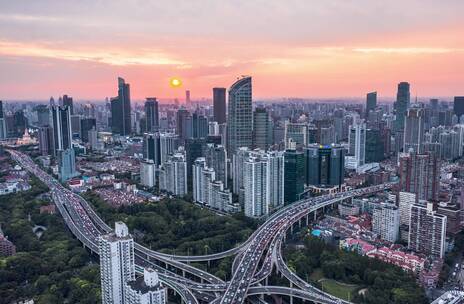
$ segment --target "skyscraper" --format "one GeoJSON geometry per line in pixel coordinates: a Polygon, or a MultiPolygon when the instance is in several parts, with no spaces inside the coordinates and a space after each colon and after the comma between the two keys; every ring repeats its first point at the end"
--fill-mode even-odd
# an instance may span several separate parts
{"type": "Polygon", "coordinates": [[[72,138],[71,121],[71,117],[70,108],[68,107],[55,106],[51,108],[52,118],[54,137],[54,142],[55,146],[54,148],[56,156],[56,151],[61,150],[66,150],[72,148],[72,138]]]}
{"type": "Polygon", "coordinates": [[[257,155],[257,154],[252,155],[245,161],[244,172],[244,207],[245,215],[249,217],[261,217],[268,214],[270,205],[270,191],[271,193],[270,185],[270,166],[269,159],[265,153],[257,155]]]}
{"type": "Polygon", "coordinates": [[[378,234],[381,239],[394,243],[398,240],[399,230],[399,226],[400,216],[398,208],[392,204],[382,204],[373,209],[372,231],[378,234]]]}
{"type": "Polygon", "coordinates": [[[61,182],[64,182],[78,175],[76,171],[75,160],[75,154],[74,149],[70,149],[62,150],[58,150],[57,152],[59,171],[59,178],[61,182]]]}
{"type": "Polygon", "coordinates": [[[206,140],[203,138],[190,138],[185,141],[186,165],[187,163],[187,180],[188,190],[191,191],[192,189],[192,167],[194,162],[197,158],[205,156],[204,155],[204,149],[206,144],[206,140]]]}
{"type": "Polygon", "coordinates": [[[305,178],[306,174],[305,169],[305,156],[303,152],[297,151],[294,142],[292,147],[291,145],[285,152],[284,155],[284,176],[285,180],[284,187],[284,199],[285,203],[290,203],[296,201],[300,199],[300,195],[304,190],[305,178]]]}
{"type": "Polygon", "coordinates": [[[158,102],[156,98],[154,97],[147,97],[146,100],[144,107],[145,111],[146,121],[146,129],[145,127],[146,132],[157,132],[159,129],[159,115],[158,102]]]}
{"type": "Polygon", "coordinates": [[[96,128],[96,119],[94,118],[82,118],[80,124],[81,130],[80,132],[82,141],[86,143],[89,141],[89,137],[88,132],[91,130],[96,128]]]}
{"type": "Polygon", "coordinates": [[[185,97],[186,95],[185,100],[185,101],[188,106],[191,102],[190,95],[190,90],[186,90],[185,93],[185,97]]]}
{"type": "Polygon", "coordinates": [[[216,180],[221,180],[223,184],[227,189],[228,181],[228,171],[227,152],[224,146],[221,145],[207,144],[205,148],[205,154],[204,152],[206,162],[206,166],[214,169],[216,176],[216,180]]]}
{"type": "Polygon", "coordinates": [[[201,114],[197,111],[195,111],[192,115],[192,127],[191,125],[192,131],[192,136],[190,137],[197,138],[203,138],[207,137],[208,133],[208,121],[207,117],[201,114]]]}
{"type": "Polygon", "coordinates": [[[414,153],[423,153],[424,131],[424,109],[416,107],[408,109],[406,119],[405,117],[404,143],[403,152],[408,152],[412,151],[414,153]]]}
{"type": "Polygon", "coordinates": [[[154,161],[144,161],[140,162],[140,183],[145,186],[150,188],[155,186],[156,180],[155,169],[156,171],[156,165],[152,162],[154,161]]]}
{"type": "Polygon", "coordinates": [[[345,168],[344,164],[345,154],[345,149],[339,145],[330,145],[324,146],[315,144],[311,144],[305,149],[306,153],[306,165],[307,173],[306,171],[307,184],[319,187],[341,187],[344,182],[344,178],[345,168]]]}
{"type": "Polygon", "coordinates": [[[124,136],[128,136],[131,132],[131,110],[130,91],[130,87],[128,83],[126,84],[124,79],[119,77],[118,80],[118,97],[111,98],[111,114],[112,128],[112,132],[124,136]]]}
{"type": "Polygon", "coordinates": [[[399,183],[401,191],[415,193],[418,200],[435,200],[438,198],[439,184],[440,162],[434,153],[422,154],[417,154],[413,153],[411,154],[405,154],[400,156],[400,162],[399,171],[400,181],[399,183]]]}
{"type": "Polygon", "coordinates": [[[48,126],[39,127],[38,137],[39,139],[39,150],[40,154],[44,156],[49,155],[53,155],[55,151],[54,142],[53,128],[49,126],[48,126]]]}
{"type": "Polygon", "coordinates": [[[103,304],[125,304],[126,290],[126,284],[131,281],[135,280],[135,269],[134,242],[132,237],[129,233],[127,226],[122,222],[116,222],[114,231],[99,238],[99,248],[102,297],[103,304]]]}
{"type": "Polygon", "coordinates": [[[143,277],[138,277],[135,281],[131,281],[126,284],[125,300],[124,304],[165,304],[167,301],[167,292],[166,288],[161,285],[158,275],[156,271],[150,268],[145,268],[144,271],[143,277]]]}
{"type": "Polygon", "coordinates": [[[270,203],[271,207],[275,209],[283,206],[285,199],[285,152],[281,151],[272,151],[268,153],[270,164],[269,163],[270,179],[270,203]]]}
{"type": "Polygon", "coordinates": [[[178,135],[182,145],[186,139],[191,138],[193,134],[192,129],[192,122],[190,113],[185,108],[181,108],[177,111],[176,118],[176,134],[179,134],[178,135]]]}
{"type": "Polygon", "coordinates": [[[187,165],[185,155],[182,150],[171,155],[166,162],[162,164],[161,170],[159,172],[159,189],[165,191],[176,196],[184,196],[187,192],[187,165]]]}
{"type": "Polygon", "coordinates": [[[364,165],[365,161],[366,141],[366,125],[363,119],[355,118],[352,125],[349,128],[349,154],[353,156],[355,160],[356,164],[356,168],[364,165]]]}
{"type": "Polygon", "coordinates": [[[410,104],[410,84],[407,82],[402,82],[398,84],[397,98],[394,104],[394,111],[395,117],[394,128],[395,132],[403,132],[407,110],[410,104]]]}
{"type": "Polygon", "coordinates": [[[400,215],[400,225],[406,225],[409,227],[410,222],[411,206],[415,204],[416,202],[416,194],[407,192],[399,192],[398,199],[398,204],[400,215]]]}
{"type": "Polygon", "coordinates": [[[411,208],[409,235],[408,247],[414,251],[441,258],[443,258],[445,253],[445,244],[447,220],[446,216],[437,213],[434,209],[433,203],[425,202],[426,205],[422,204],[414,204],[411,208]]]}
{"type": "Polygon", "coordinates": [[[213,105],[214,119],[218,124],[222,124],[226,122],[226,88],[213,88],[213,105]]]}
{"type": "Polygon", "coordinates": [[[272,142],[272,127],[268,112],[265,108],[256,108],[253,114],[253,148],[258,148],[266,151],[271,146],[272,142]]]}
{"type": "Polygon", "coordinates": [[[367,94],[366,99],[366,116],[364,117],[368,118],[369,116],[369,112],[375,110],[377,105],[377,92],[371,92],[367,94]]]}
{"type": "Polygon", "coordinates": [[[459,117],[458,118],[464,115],[464,96],[455,96],[454,99],[453,109],[455,114],[459,117]]]}
{"type": "Polygon", "coordinates": [[[62,104],[65,108],[67,105],[70,109],[71,113],[72,116],[74,114],[73,99],[72,97],[67,95],[63,95],[62,100],[62,104]]]}
{"type": "Polygon", "coordinates": [[[6,120],[5,119],[3,109],[3,101],[0,100],[0,139],[5,139],[7,136],[6,120]]]}
{"type": "Polygon", "coordinates": [[[295,143],[297,147],[304,147],[309,143],[308,140],[308,125],[305,123],[292,123],[287,120],[286,122],[285,120],[285,131],[284,136],[285,146],[288,147],[290,143],[290,142],[295,143]]]}
{"type": "Polygon", "coordinates": [[[146,133],[144,134],[143,143],[143,156],[145,160],[151,160],[157,166],[161,165],[161,156],[160,137],[160,133],[156,132],[157,133],[146,133]]]}
{"type": "Polygon", "coordinates": [[[35,107],[35,112],[36,110],[38,122],[37,123],[39,127],[50,125],[50,112],[49,108],[45,105],[39,105],[35,107]]]}
{"type": "Polygon", "coordinates": [[[228,154],[231,155],[240,147],[252,147],[253,118],[252,117],[252,77],[242,77],[233,84],[229,90],[228,116],[227,123],[228,130],[227,131],[227,144],[228,154]]]}

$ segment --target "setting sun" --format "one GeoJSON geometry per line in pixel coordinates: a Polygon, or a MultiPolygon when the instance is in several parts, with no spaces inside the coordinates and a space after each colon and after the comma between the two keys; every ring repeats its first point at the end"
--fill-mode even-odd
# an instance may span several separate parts
{"type": "Polygon", "coordinates": [[[171,77],[170,82],[171,87],[176,88],[181,87],[182,85],[182,81],[180,79],[176,78],[172,78],[171,77]]]}

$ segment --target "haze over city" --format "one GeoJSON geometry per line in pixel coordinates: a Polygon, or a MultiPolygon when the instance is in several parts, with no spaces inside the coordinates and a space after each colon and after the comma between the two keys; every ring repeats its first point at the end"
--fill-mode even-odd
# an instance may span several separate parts
{"type": "Polygon", "coordinates": [[[360,97],[370,90],[378,90],[379,98],[395,96],[397,81],[410,81],[412,95],[450,97],[459,94],[462,89],[462,71],[464,67],[464,23],[462,16],[464,2],[457,0],[442,1],[438,8],[436,1],[310,1],[214,1],[78,1],[2,1],[0,17],[0,94],[4,99],[27,100],[45,99],[67,92],[77,100],[102,99],[112,94],[116,77],[121,76],[130,81],[133,100],[155,95],[161,98],[182,98],[184,89],[190,89],[194,98],[211,98],[211,87],[227,87],[241,75],[252,75],[254,80],[254,97],[259,98],[298,97],[307,98],[360,97]],[[184,86],[179,91],[169,88],[170,77],[182,78],[184,86]]]}

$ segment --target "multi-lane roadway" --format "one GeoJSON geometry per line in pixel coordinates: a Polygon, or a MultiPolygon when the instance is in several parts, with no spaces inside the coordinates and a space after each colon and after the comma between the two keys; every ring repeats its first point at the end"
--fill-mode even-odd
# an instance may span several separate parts
{"type": "MultiPolygon", "coordinates": [[[[161,280],[168,286],[178,292],[186,303],[198,303],[198,300],[205,302],[235,304],[244,302],[248,296],[262,294],[277,294],[297,297],[318,303],[328,304],[347,303],[323,292],[307,283],[291,272],[284,262],[281,255],[281,244],[286,231],[291,228],[293,224],[312,213],[347,198],[369,194],[390,188],[393,184],[388,183],[380,185],[302,200],[281,209],[270,216],[265,223],[252,234],[247,241],[232,249],[224,252],[201,256],[181,256],[164,254],[149,249],[139,244],[135,244],[136,268],[138,272],[142,272],[144,267],[153,267],[159,272],[161,280]],[[216,260],[232,255],[236,256],[233,264],[232,275],[230,282],[225,282],[211,274],[183,262],[216,260]],[[263,287],[259,284],[270,275],[274,266],[294,285],[301,289],[272,286],[263,287]],[[193,280],[185,278],[185,274],[189,275],[193,280]]],[[[55,203],[69,228],[80,241],[98,255],[98,237],[113,230],[100,218],[83,198],[64,187],[55,179],[39,168],[26,154],[13,150],[9,150],[12,157],[26,169],[35,175],[49,187],[55,203]]]]}

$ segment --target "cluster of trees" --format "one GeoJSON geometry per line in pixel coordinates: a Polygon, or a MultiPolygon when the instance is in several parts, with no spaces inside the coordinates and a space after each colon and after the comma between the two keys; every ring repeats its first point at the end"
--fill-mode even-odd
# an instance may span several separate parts
{"type": "MultiPolygon", "coordinates": [[[[286,250],[285,255],[287,259],[289,267],[293,269],[301,278],[311,281],[310,276],[316,269],[321,269],[325,277],[331,279],[350,284],[356,284],[364,288],[368,288],[366,292],[362,294],[356,293],[352,299],[355,303],[380,304],[413,304],[428,303],[423,289],[416,283],[416,279],[410,274],[396,266],[350,252],[346,252],[328,244],[318,238],[313,237],[309,237],[304,239],[304,248],[300,249],[290,248],[286,250]]],[[[310,282],[314,284],[319,285],[319,282],[310,282]]]]}
{"type": "Polygon", "coordinates": [[[11,303],[19,300],[34,299],[36,303],[100,303],[100,275],[96,256],[92,257],[72,235],[67,229],[64,222],[59,214],[51,215],[38,213],[40,206],[51,203],[37,199],[38,195],[47,191],[47,187],[33,177],[31,190],[24,192],[0,197],[0,222],[5,235],[16,245],[17,253],[9,257],[0,257],[0,303],[11,303]],[[36,225],[45,226],[47,229],[39,239],[31,229],[36,225]]]}
{"type": "Polygon", "coordinates": [[[141,243],[153,249],[167,253],[198,255],[219,252],[229,249],[246,240],[257,227],[259,223],[240,214],[232,216],[220,216],[210,211],[179,199],[164,199],[160,202],[123,206],[117,209],[111,207],[96,194],[88,191],[84,196],[95,208],[98,214],[110,225],[119,220],[124,221],[128,226],[136,241],[141,243]]]}

